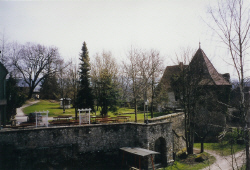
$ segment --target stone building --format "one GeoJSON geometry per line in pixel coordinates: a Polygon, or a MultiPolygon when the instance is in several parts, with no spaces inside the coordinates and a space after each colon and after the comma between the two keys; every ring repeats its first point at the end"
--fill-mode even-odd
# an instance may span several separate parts
{"type": "Polygon", "coordinates": [[[178,76],[181,74],[183,69],[187,68],[188,65],[183,65],[182,61],[181,63],[180,61],[179,65],[167,66],[165,70],[161,80],[159,84],[160,84],[163,89],[163,90],[167,91],[168,98],[168,102],[167,102],[160,107],[175,108],[181,108],[179,97],[174,91],[174,89],[172,87],[171,81],[173,77],[178,76]]]}
{"type": "Polygon", "coordinates": [[[6,77],[8,73],[7,69],[5,68],[1,62],[0,63],[0,129],[3,121],[3,125],[5,125],[6,119],[6,103],[7,105],[6,96],[6,77]]]}
{"type": "Polygon", "coordinates": [[[181,108],[180,98],[183,98],[181,91],[182,91],[181,86],[189,86],[193,88],[198,88],[202,89],[207,92],[212,92],[212,90],[220,102],[224,103],[228,103],[231,84],[229,83],[230,75],[228,74],[219,74],[213,65],[204,52],[200,47],[196,52],[188,66],[183,64],[184,63],[179,63],[179,65],[167,66],[164,73],[160,83],[167,92],[168,97],[168,101],[166,106],[170,108],[181,108]],[[179,77],[185,75],[185,80],[189,84],[180,84],[184,82],[181,82],[178,84],[174,84],[173,81],[179,77]]]}

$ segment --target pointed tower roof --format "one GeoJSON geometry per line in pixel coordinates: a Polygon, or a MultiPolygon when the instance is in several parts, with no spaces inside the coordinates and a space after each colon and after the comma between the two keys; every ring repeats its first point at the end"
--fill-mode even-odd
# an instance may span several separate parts
{"type": "Polygon", "coordinates": [[[204,52],[201,48],[199,48],[192,59],[189,65],[189,69],[194,71],[192,71],[192,72],[197,75],[201,75],[201,79],[199,83],[201,85],[230,85],[230,83],[220,74],[217,71],[204,52]]]}

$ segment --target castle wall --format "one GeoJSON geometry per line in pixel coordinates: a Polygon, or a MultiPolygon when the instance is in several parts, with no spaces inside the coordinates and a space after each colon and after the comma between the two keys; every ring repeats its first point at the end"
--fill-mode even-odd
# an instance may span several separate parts
{"type": "MultiPolygon", "coordinates": [[[[82,167],[89,169],[105,169],[105,167],[109,169],[116,169],[122,164],[119,148],[124,147],[139,147],[152,150],[155,150],[155,141],[160,138],[165,142],[164,150],[165,160],[166,163],[171,163],[173,158],[173,140],[171,123],[167,122],[162,123],[142,124],[131,123],[117,124],[110,124],[60,127],[55,127],[31,129],[26,129],[3,131],[5,130],[0,131],[0,169],[33,169],[39,167],[42,169],[72,169],[82,167]]],[[[149,168],[152,162],[145,161],[145,169],[149,168]]]]}
{"type": "Polygon", "coordinates": [[[180,113],[175,113],[163,116],[158,117],[148,120],[150,123],[167,122],[172,122],[172,131],[174,139],[173,143],[174,143],[173,149],[174,153],[176,153],[181,150],[185,148],[186,148],[185,135],[185,117],[184,112],[178,112],[180,113]]]}

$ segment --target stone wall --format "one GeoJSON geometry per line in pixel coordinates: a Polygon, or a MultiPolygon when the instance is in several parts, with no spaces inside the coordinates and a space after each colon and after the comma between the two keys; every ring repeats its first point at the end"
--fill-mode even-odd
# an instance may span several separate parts
{"type": "MultiPolygon", "coordinates": [[[[129,123],[119,124],[87,125],[83,126],[54,127],[31,129],[0,131],[0,169],[72,169],[77,169],[81,168],[90,169],[116,169],[121,166],[121,158],[119,154],[119,148],[124,147],[139,147],[152,150],[155,150],[156,141],[160,139],[164,142],[163,151],[164,163],[171,163],[173,158],[173,137],[171,123],[167,122],[162,123],[142,124],[129,123]]],[[[144,161],[146,165],[144,169],[147,169],[152,163],[148,161],[144,161]]]]}
{"type": "Polygon", "coordinates": [[[165,122],[172,122],[172,128],[174,140],[174,144],[173,149],[174,153],[175,153],[185,148],[186,148],[185,135],[185,117],[184,112],[178,112],[180,113],[175,113],[167,115],[154,118],[150,119],[149,121],[150,123],[165,122]]]}

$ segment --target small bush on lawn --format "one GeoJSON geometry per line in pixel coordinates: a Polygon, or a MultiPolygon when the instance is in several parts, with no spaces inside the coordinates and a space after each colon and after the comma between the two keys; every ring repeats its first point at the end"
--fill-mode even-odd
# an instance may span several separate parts
{"type": "Polygon", "coordinates": [[[203,162],[207,159],[206,158],[204,154],[198,154],[197,156],[196,154],[195,161],[196,162],[203,162]]]}
{"type": "Polygon", "coordinates": [[[182,149],[182,150],[177,152],[176,155],[178,158],[182,159],[186,159],[188,155],[186,151],[186,149],[182,149]]]}
{"type": "Polygon", "coordinates": [[[118,111],[118,108],[115,106],[113,106],[109,108],[109,111],[113,112],[113,113],[118,111]]]}

